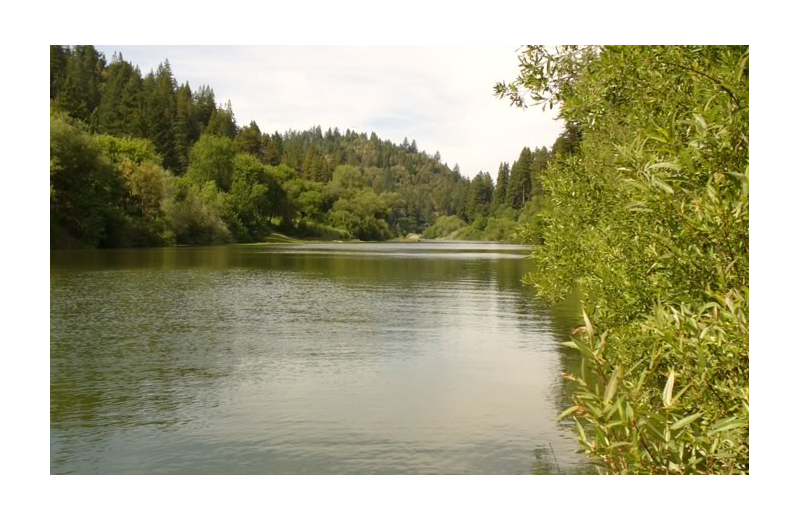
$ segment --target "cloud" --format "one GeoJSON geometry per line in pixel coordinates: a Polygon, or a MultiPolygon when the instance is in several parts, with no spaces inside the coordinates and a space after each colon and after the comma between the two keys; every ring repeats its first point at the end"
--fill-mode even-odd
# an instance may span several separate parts
{"type": "Polygon", "coordinates": [[[262,131],[270,132],[309,128],[316,125],[375,133],[382,138],[401,143],[404,137],[416,140],[419,148],[432,154],[437,151],[449,165],[459,164],[463,174],[472,176],[481,170],[495,174],[500,162],[515,160],[523,146],[550,146],[562,128],[554,112],[531,109],[524,111],[494,97],[493,86],[497,81],[513,79],[517,73],[516,48],[504,46],[425,47],[421,46],[302,47],[297,46],[242,47],[172,46],[97,46],[109,59],[115,50],[120,51],[125,59],[139,65],[144,74],[168,58],[178,82],[188,81],[194,90],[203,83],[214,89],[218,102],[231,100],[238,122],[244,125],[255,119],[262,131]]]}

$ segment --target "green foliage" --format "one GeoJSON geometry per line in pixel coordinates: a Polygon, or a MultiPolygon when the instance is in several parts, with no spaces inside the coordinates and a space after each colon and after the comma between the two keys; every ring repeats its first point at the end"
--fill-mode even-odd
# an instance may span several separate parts
{"type": "Polygon", "coordinates": [[[713,474],[726,473],[749,473],[749,421],[748,312],[747,294],[732,291],[702,306],[683,304],[677,307],[657,306],[636,331],[616,331],[597,337],[589,320],[568,346],[579,350],[583,357],[581,374],[567,377],[577,382],[574,404],[562,416],[574,415],[581,441],[593,457],[602,461],[606,471],[614,473],[678,474],[691,473],[713,474]],[[619,347],[633,342],[641,344],[644,352],[633,358],[619,347]]]}
{"type": "Polygon", "coordinates": [[[505,203],[507,189],[509,177],[509,165],[506,163],[501,163],[498,170],[496,185],[492,198],[491,207],[492,212],[495,212],[499,206],[505,203]]]}
{"type": "Polygon", "coordinates": [[[56,245],[78,244],[92,246],[102,245],[109,237],[113,223],[119,216],[122,197],[122,187],[113,165],[104,155],[100,145],[73,120],[67,116],[54,111],[50,118],[50,192],[51,244],[56,245]]]}
{"type": "Polygon", "coordinates": [[[253,241],[258,240],[269,234],[271,218],[279,213],[281,205],[280,194],[273,194],[273,190],[277,188],[266,167],[255,156],[248,154],[236,154],[234,161],[233,179],[229,195],[230,212],[229,227],[234,233],[234,239],[241,241],[253,241]]]}
{"type": "Polygon", "coordinates": [[[199,186],[203,186],[210,181],[214,182],[217,187],[225,191],[229,190],[233,174],[235,151],[233,141],[226,137],[204,134],[192,148],[190,156],[190,161],[186,176],[189,180],[199,186]]]}
{"type": "Polygon", "coordinates": [[[209,135],[231,139],[235,138],[237,131],[237,126],[230,101],[228,101],[225,107],[221,106],[211,112],[210,118],[207,126],[205,132],[209,135]]]}
{"type": "Polygon", "coordinates": [[[118,137],[106,134],[98,134],[93,137],[100,146],[104,154],[115,163],[121,163],[123,159],[127,158],[137,164],[148,162],[158,164],[162,164],[162,159],[158,154],[153,143],[145,139],[126,136],[118,137]]]}
{"type": "Polygon", "coordinates": [[[371,185],[371,181],[370,177],[367,173],[356,167],[348,165],[339,165],[334,170],[332,176],[332,182],[337,188],[345,190],[354,189],[362,189],[371,185]]]}
{"type": "Polygon", "coordinates": [[[259,128],[255,121],[251,121],[250,125],[241,129],[236,135],[234,141],[237,152],[244,153],[248,153],[255,156],[260,156],[262,144],[261,133],[259,128]]]}
{"type": "Polygon", "coordinates": [[[485,217],[490,212],[494,186],[492,179],[488,172],[479,172],[470,182],[466,211],[469,218],[485,217]]]}
{"type": "Polygon", "coordinates": [[[588,454],[602,462],[608,471],[634,473],[705,473],[749,471],[748,383],[749,186],[748,51],[746,47],[656,47],[567,48],[557,52],[533,46],[523,52],[520,77],[510,85],[499,84],[497,90],[519,104],[526,102],[526,88],[535,103],[561,102],[561,117],[568,122],[561,148],[542,175],[544,199],[538,219],[543,246],[534,249],[533,271],[528,279],[543,295],[557,299],[577,284],[584,294],[587,322],[572,343],[583,355],[585,369],[575,398],[579,433],[588,454]]]}
{"type": "MultiPolygon", "coordinates": [[[[415,141],[396,144],[372,134],[315,127],[305,131],[263,133],[255,122],[239,129],[230,102],[218,106],[212,88],[202,85],[194,92],[187,83],[179,84],[167,59],[148,75],[116,53],[109,62],[91,46],[51,46],[51,107],[71,115],[82,133],[93,134],[109,164],[108,188],[91,211],[88,205],[78,209],[57,202],[67,195],[52,187],[54,233],[62,237],[60,245],[135,245],[222,240],[261,240],[276,227],[290,234],[300,228],[300,221],[342,227],[349,233],[372,240],[417,233],[432,225],[440,215],[454,215],[472,225],[471,234],[490,233],[497,237],[510,237],[508,222],[491,220],[504,199],[496,197],[491,176],[480,173],[471,181],[443,163],[440,155],[419,150],[415,141]],[[54,218],[67,212],[74,209],[78,220],[95,222],[92,238],[76,239],[77,224],[54,218]],[[179,177],[181,188],[172,188],[171,175],[179,177]],[[206,187],[213,180],[217,190],[212,198],[206,187]],[[252,159],[237,159],[237,154],[248,154],[252,159]],[[258,175],[243,174],[244,166],[258,175]],[[188,222],[193,218],[199,219],[197,226],[188,222]]],[[[57,183],[67,175],[59,172],[59,157],[52,156],[51,167],[57,183]]]]}
{"type": "Polygon", "coordinates": [[[362,240],[385,240],[392,237],[391,231],[385,219],[388,211],[385,201],[371,189],[363,189],[354,193],[351,198],[341,198],[335,202],[329,216],[329,220],[334,226],[345,230],[353,236],[362,240]]]}
{"type": "Polygon", "coordinates": [[[184,244],[211,244],[228,242],[232,240],[232,235],[223,217],[228,211],[226,198],[224,193],[219,191],[212,180],[201,187],[182,178],[172,178],[166,187],[167,194],[163,203],[163,211],[177,242],[184,244]]]}
{"type": "Polygon", "coordinates": [[[520,154],[519,158],[512,166],[505,198],[505,203],[510,205],[516,209],[518,209],[525,205],[532,195],[531,176],[530,177],[531,163],[531,152],[529,148],[525,147],[520,154]]]}
{"type": "Polygon", "coordinates": [[[423,232],[422,237],[427,239],[442,238],[451,238],[454,233],[467,226],[466,222],[454,215],[446,215],[438,218],[435,223],[423,232]]]}
{"type": "Polygon", "coordinates": [[[295,234],[300,237],[307,238],[311,238],[323,240],[350,240],[354,237],[345,230],[317,222],[306,220],[300,220],[294,230],[295,234]]]}
{"type": "Polygon", "coordinates": [[[158,215],[170,176],[163,168],[156,163],[149,161],[145,161],[138,164],[125,156],[120,163],[120,169],[130,196],[143,217],[154,217],[158,215]]]}

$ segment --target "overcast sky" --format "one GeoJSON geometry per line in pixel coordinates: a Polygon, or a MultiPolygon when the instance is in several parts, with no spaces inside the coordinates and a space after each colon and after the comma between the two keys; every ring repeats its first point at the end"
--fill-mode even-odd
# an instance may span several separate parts
{"type": "Polygon", "coordinates": [[[179,84],[188,80],[193,90],[204,84],[213,87],[218,104],[230,100],[240,127],[255,119],[262,132],[308,129],[316,125],[376,133],[381,138],[401,143],[404,137],[416,140],[419,148],[432,154],[439,150],[443,160],[451,166],[459,164],[462,174],[472,177],[481,169],[495,176],[500,161],[513,162],[523,147],[551,146],[561,129],[561,121],[554,121],[555,111],[543,111],[538,107],[522,110],[494,97],[493,86],[497,81],[514,79],[517,73],[516,48],[512,46],[466,47],[302,47],[280,46],[259,47],[151,46],[97,46],[110,60],[114,51],[121,52],[124,59],[139,65],[144,75],[168,57],[179,84]]]}

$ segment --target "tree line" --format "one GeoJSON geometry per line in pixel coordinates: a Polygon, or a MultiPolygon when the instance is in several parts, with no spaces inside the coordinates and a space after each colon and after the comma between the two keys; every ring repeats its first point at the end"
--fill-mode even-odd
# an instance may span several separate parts
{"type": "Polygon", "coordinates": [[[397,144],[370,134],[335,128],[265,132],[253,121],[240,127],[230,102],[218,103],[212,88],[204,85],[195,89],[176,80],[168,59],[147,74],[115,52],[110,61],[92,46],[55,46],[50,47],[51,158],[50,187],[51,217],[51,247],[106,247],[259,241],[274,232],[333,239],[383,240],[435,228],[431,236],[447,236],[436,232],[439,219],[455,218],[463,238],[511,239],[520,215],[530,215],[531,203],[540,192],[537,174],[548,150],[524,150],[512,167],[501,165],[502,178],[495,187],[490,174],[482,172],[470,180],[462,175],[458,166],[448,167],[437,152],[432,155],[420,150],[414,140],[397,144]]]}

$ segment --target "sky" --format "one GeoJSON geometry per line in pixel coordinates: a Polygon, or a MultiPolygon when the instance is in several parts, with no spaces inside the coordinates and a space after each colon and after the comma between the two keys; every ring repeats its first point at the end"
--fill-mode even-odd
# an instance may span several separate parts
{"type": "Polygon", "coordinates": [[[263,133],[283,132],[289,129],[304,130],[319,125],[324,130],[335,127],[369,133],[374,131],[380,138],[400,143],[406,138],[416,140],[419,149],[432,154],[438,151],[451,167],[458,163],[462,174],[471,177],[481,171],[488,171],[495,177],[500,162],[514,162],[523,147],[550,146],[561,131],[562,122],[554,120],[557,112],[534,107],[523,110],[493,96],[493,86],[498,81],[510,81],[517,76],[517,48],[513,46],[362,46],[358,47],[324,46],[303,47],[299,46],[96,46],[110,60],[116,50],[126,59],[139,66],[143,74],[156,69],[159,63],[168,58],[178,83],[188,81],[193,90],[204,84],[213,88],[218,103],[231,101],[238,124],[244,126],[254,119],[263,133]]]}

